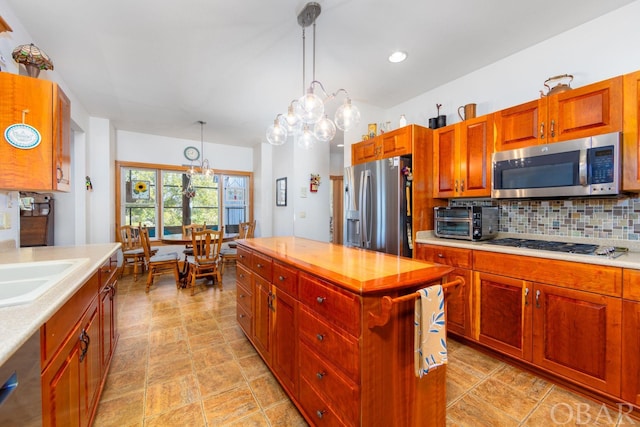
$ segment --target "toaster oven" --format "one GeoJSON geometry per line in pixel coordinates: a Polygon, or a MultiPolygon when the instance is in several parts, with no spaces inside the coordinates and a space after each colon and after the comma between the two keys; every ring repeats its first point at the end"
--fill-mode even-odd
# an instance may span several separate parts
{"type": "Polygon", "coordinates": [[[461,206],[457,207],[434,207],[434,234],[437,237],[477,241],[490,239],[495,237],[498,232],[498,207],[490,206],[461,206]]]}

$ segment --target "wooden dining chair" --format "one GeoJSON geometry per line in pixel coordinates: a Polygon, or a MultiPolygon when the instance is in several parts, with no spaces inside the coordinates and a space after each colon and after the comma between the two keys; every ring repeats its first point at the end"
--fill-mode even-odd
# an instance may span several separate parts
{"type": "MultiPolygon", "coordinates": [[[[124,225],[119,228],[119,240],[122,245],[123,263],[122,274],[124,274],[124,270],[129,267],[133,267],[134,281],[137,281],[138,271],[143,272],[145,268],[145,257],[140,238],[140,227],[128,225],[124,225]]],[[[157,249],[152,249],[152,255],[157,254],[157,249]]]]}
{"type": "Polygon", "coordinates": [[[193,257],[189,259],[189,275],[190,279],[188,287],[191,287],[191,295],[194,295],[197,279],[206,277],[221,284],[222,285],[221,273],[219,269],[220,259],[220,253],[223,237],[223,232],[221,231],[206,229],[207,230],[197,231],[192,233],[193,257]]]}
{"type": "Polygon", "coordinates": [[[155,276],[173,272],[175,279],[177,289],[180,287],[180,282],[178,262],[179,257],[178,253],[174,252],[163,254],[158,254],[152,255],[152,251],[147,227],[142,227],[140,230],[140,234],[142,245],[144,251],[145,263],[148,273],[146,288],[146,292],[149,292],[150,287],[153,283],[155,276]]]}
{"type": "MultiPolygon", "coordinates": [[[[235,264],[237,260],[237,246],[234,242],[230,242],[227,248],[221,249],[221,273],[223,275],[226,264],[235,264]]],[[[253,238],[256,222],[255,220],[251,222],[243,222],[239,224],[238,231],[238,235],[237,239],[253,238]]]]}
{"type": "MultiPolygon", "coordinates": [[[[192,244],[186,244],[183,253],[185,255],[181,277],[183,278],[184,284],[186,287],[189,278],[188,265],[189,267],[188,258],[189,256],[193,256],[193,248],[192,244]]],[[[201,231],[206,229],[206,223],[200,224],[195,224],[191,224],[182,226],[182,234],[185,236],[191,236],[193,232],[197,231],[201,231]]]]}

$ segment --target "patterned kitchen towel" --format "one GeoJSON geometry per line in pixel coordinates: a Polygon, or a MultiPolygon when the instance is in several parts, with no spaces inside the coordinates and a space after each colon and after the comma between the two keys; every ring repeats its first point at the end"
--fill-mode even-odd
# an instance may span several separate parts
{"type": "Polygon", "coordinates": [[[416,300],[415,305],[415,330],[414,334],[415,350],[415,364],[416,376],[420,378],[434,368],[447,363],[446,331],[444,305],[444,293],[441,285],[434,285],[418,291],[420,295],[416,300]]]}

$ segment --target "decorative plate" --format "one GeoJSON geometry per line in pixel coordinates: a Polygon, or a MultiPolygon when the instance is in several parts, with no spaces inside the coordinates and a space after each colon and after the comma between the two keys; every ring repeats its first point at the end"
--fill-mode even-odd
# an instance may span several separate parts
{"type": "Polygon", "coordinates": [[[14,124],[7,127],[4,133],[4,137],[9,144],[20,149],[30,149],[38,146],[41,141],[41,136],[38,130],[30,125],[22,124],[14,124]]]}
{"type": "Polygon", "coordinates": [[[199,150],[195,147],[191,146],[185,148],[184,153],[185,158],[191,161],[193,161],[199,159],[200,155],[200,154],[199,150]]]}

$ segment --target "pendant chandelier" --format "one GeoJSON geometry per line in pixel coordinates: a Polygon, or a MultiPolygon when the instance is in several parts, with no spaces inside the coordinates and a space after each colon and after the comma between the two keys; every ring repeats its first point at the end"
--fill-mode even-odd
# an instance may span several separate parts
{"type": "Polygon", "coordinates": [[[210,167],[208,159],[206,159],[204,155],[203,144],[203,128],[206,122],[201,120],[196,122],[200,124],[201,130],[201,136],[200,153],[201,153],[200,157],[201,159],[198,165],[191,161],[190,166],[187,173],[190,177],[194,175],[201,175],[210,176],[213,174],[213,170],[210,167]]]}
{"type": "Polygon", "coordinates": [[[273,145],[281,145],[285,143],[289,135],[297,136],[299,145],[304,148],[309,148],[316,142],[330,142],[335,136],[337,128],[343,131],[348,131],[352,129],[359,123],[360,113],[357,107],[352,104],[348,92],[342,88],[331,94],[327,93],[322,83],[315,79],[315,38],[316,20],[321,11],[320,4],[313,2],[309,2],[297,17],[298,24],[302,27],[303,57],[303,70],[302,83],[304,95],[298,99],[291,101],[286,114],[277,114],[273,124],[266,130],[266,137],[268,142],[273,145]],[[313,71],[312,80],[308,88],[306,88],[305,74],[306,64],[306,47],[305,28],[313,24],[313,71]],[[344,93],[346,98],[341,106],[336,110],[333,122],[325,113],[325,104],[341,93],[344,93]]]}

